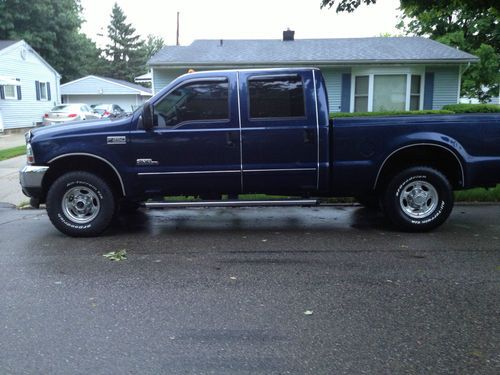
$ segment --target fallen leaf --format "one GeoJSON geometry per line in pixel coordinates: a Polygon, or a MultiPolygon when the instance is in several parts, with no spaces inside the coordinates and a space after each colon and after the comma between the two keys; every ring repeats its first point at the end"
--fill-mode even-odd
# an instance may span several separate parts
{"type": "Polygon", "coordinates": [[[112,261],[119,261],[127,259],[127,254],[125,249],[121,249],[121,250],[109,252],[105,254],[102,255],[112,261]]]}

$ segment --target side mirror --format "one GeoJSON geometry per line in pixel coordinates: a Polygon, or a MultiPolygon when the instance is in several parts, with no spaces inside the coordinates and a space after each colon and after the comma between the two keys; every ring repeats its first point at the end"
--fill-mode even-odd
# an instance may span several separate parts
{"type": "Polygon", "coordinates": [[[153,124],[152,107],[150,103],[146,102],[143,107],[142,114],[142,125],[143,129],[148,130],[152,129],[153,128],[153,124]]]}

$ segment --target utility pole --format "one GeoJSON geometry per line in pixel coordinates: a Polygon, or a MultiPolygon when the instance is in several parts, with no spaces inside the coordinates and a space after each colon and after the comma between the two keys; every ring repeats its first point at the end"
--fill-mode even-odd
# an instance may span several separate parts
{"type": "Polygon", "coordinates": [[[177,23],[176,40],[176,45],[179,46],[179,13],[181,12],[177,12],[177,23]]]}

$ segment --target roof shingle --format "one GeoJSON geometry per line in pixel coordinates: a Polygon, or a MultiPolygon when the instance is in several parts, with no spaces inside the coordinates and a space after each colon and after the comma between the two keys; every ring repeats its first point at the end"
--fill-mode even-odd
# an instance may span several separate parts
{"type": "Polygon", "coordinates": [[[383,63],[400,62],[470,62],[479,60],[475,56],[432,40],[421,37],[373,37],[368,38],[310,39],[300,39],[292,41],[272,40],[223,40],[221,45],[221,40],[195,40],[190,46],[168,46],[164,47],[148,61],[149,65],[162,65],[195,64],[205,65],[218,64],[258,64],[267,63],[271,64],[288,63],[322,63],[339,64],[369,62],[379,62],[383,63]]]}
{"type": "Polygon", "coordinates": [[[3,50],[5,48],[9,47],[9,46],[18,42],[20,41],[16,40],[18,41],[12,40],[0,40],[0,50],[3,50]]]}

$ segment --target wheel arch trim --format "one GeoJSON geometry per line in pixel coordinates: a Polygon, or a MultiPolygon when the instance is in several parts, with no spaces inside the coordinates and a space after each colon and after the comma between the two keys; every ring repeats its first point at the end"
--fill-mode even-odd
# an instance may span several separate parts
{"type": "Polygon", "coordinates": [[[126,196],[126,192],[124,183],[122,178],[119,172],[116,168],[111,162],[104,158],[100,156],[93,154],[89,153],[85,153],[79,152],[81,153],[70,153],[59,155],[55,157],[48,161],[48,165],[49,164],[55,161],[66,157],[77,156],[85,156],[92,157],[99,160],[104,162],[111,167],[114,172],[120,183],[121,188],[123,196],[126,196]]]}
{"type": "Polygon", "coordinates": [[[435,147],[443,149],[447,151],[454,156],[460,167],[461,175],[462,179],[461,184],[462,187],[465,186],[465,175],[464,168],[462,162],[455,152],[449,148],[445,146],[439,144],[427,142],[428,143],[417,143],[403,146],[395,150],[388,155],[384,160],[378,170],[375,181],[373,187],[374,191],[376,189],[379,182],[379,179],[382,171],[387,162],[392,156],[401,151],[409,148],[423,146],[428,146],[435,147]]]}

